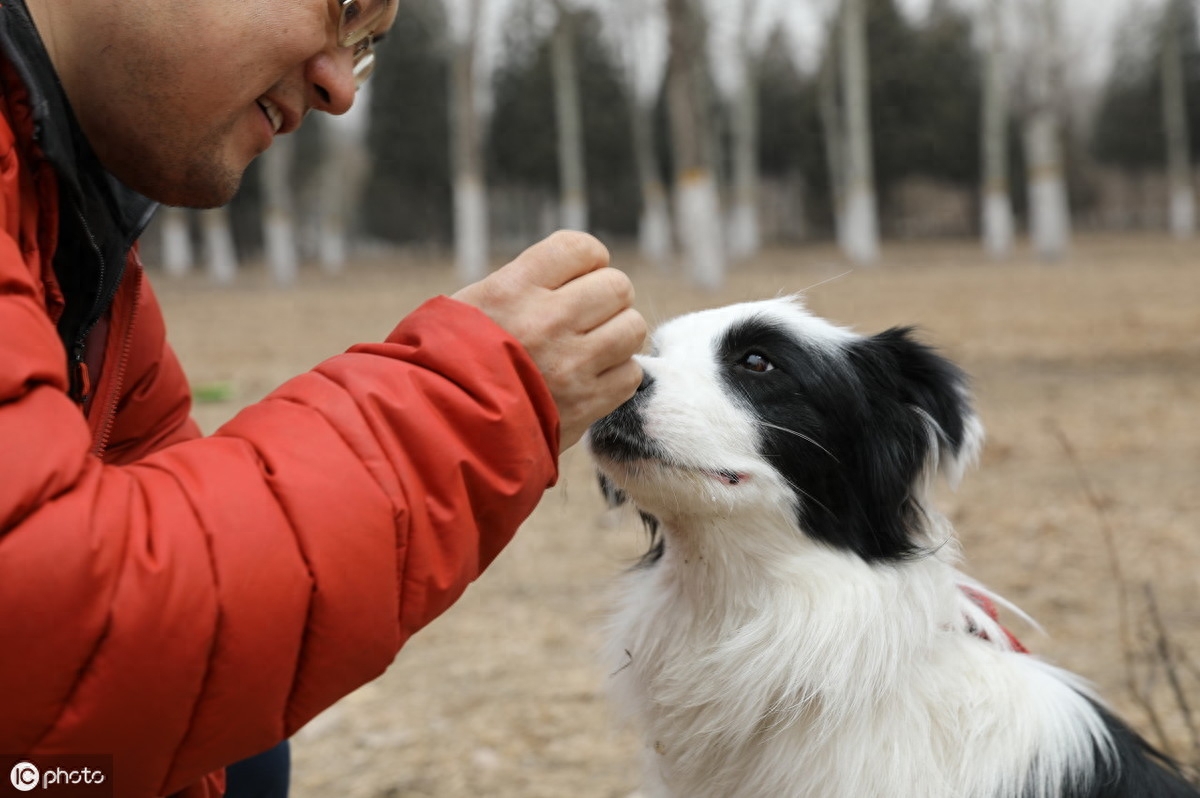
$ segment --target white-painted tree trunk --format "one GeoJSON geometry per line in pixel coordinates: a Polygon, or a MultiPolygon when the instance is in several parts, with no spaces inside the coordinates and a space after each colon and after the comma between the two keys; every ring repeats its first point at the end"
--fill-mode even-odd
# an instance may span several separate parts
{"type": "Polygon", "coordinates": [[[360,90],[350,111],[341,115],[320,114],[323,162],[320,169],[318,255],[322,270],[335,275],[343,270],[351,250],[351,241],[360,213],[363,192],[370,163],[370,156],[366,140],[369,127],[371,94],[371,84],[367,83],[360,90]]]}
{"type": "Polygon", "coordinates": [[[563,228],[583,231],[588,229],[588,211],[581,102],[576,59],[575,15],[563,2],[557,2],[558,19],[552,36],[551,49],[557,128],[557,150],[560,181],[560,221],[563,228]]]}
{"type": "Polygon", "coordinates": [[[488,273],[488,209],[484,173],[482,117],[477,99],[475,64],[478,51],[483,0],[468,0],[467,19],[460,39],[452,43],[450,95],[452,165],[454,172],[455,269],[458,280],[464,284],[476,282],[488,273]]]}
{"type": "Polygon", "coordinates": [[[758,89],[760,59],[753,44],[752,28],[759,5],[757,0],[742,0],[737,43],[740,78],[730,103],[732,144],[732,206],[729,223],[729,251],[732,258],[742,260],[751,258],[758,254],[762,246],[759,213],[759,163],[760,107],[758,89]]]}
{"type": "Polygon", "coordinates": [[[719,197],[711,157],[713,149],[708,140],[711,135],[706,101],[703,96],[705,83],[701,72],[705,56],[705,41],[700,11],[693,0],[667,0],[669,31],[669,54],[667,78],[667,96],[675,163],[676,214],[679,238],[690,276],[695,283],[709,290],[719,290],[724,283],[726,254],[719,197]]]}
{"type": "Polygon", "coordinates": [[[877,263],[879,253],[878,215],[874,181],[873,154],[869,101],[869,77],[864,0],[844,0],[841,47],[847,145],[846,149],[844,226],[845,232],[845,252],[850,259],[861,264],[877,263]]]}
{"type": "Polygon", "coordinates": [[[294,284],[297,275],[299,259],[296,240],[295,205],[291,173],[295,152],[295,140],[289,136],[277,137],[273,145],[261,157],[262,221],[266,261],[269,273],[275,283],[284,286],[294,284]]]}
{"type": "Polygon", "coordinates": [[[641,192],[642,208],[639,220],[639,249],[642,256],[651,261],[664,266],[672,253],[671,218],[669,198],[661,176],[661,169],[654,143],[654,107],[637,99],[635,88],[629,86],[626,91],[631,119],[631,132],[637,170],[641,192]]]}
{"type": "Polygon", "coordinates": [[[1015,224],[1011,196],[1006,187],[985,186],[982,202],[982,218],[984,251],[993,259],[1005,259],[1011,255],[1015,237],[1015,224]]]}
{"type": "Polygon", "coordinates": [[[840,26],[836,21],[828,37],[827,46],[818,77],[818,102],[825,148],[826,164],[829,175],[831,198],[836,241],[843,252],[848,249],[845,219],[845,183],[844,124],[839,102],[836,33],[840,26]]]}
{"type": "Polygon", "coordinates": [[[488,207],[484,183],[473,175],[461,175],[455,180],[454,191],[455,251],[456,255],[455,267],[460,282],[464,284],[475,282],[488,273],[488,207]]]}
{"type": "Polygon", "coordinates": [[[228,212],[224,206],[200,211],[202,225],[204,236],[208,274],[215,283],[225,285],[232,283],[236,277],[238,265],[235,245],[230,224],[228,212]]]}
{"type": "Polygon", "coordinates": [[[984,68],[982,140],[983,177],[981,219],[985,252],[993,259],[1009,258],[1014,243],[1015,229],[1008,173],[1009,168],[1008,155],[1009,94],[1006,51],[1003,26],[1004,0],[990,0],[985,6],[987,39],[984,68]]]}
{"type": "Polygon", "coordinates": [[[165,207],[162,212],[162,244],[164,272],[170,277],[179,278],[189,273],[194,264],[194,257],[190,225],[190,213],[187,209],[175,207],[165,207]]]}
{"type": "Polygon", "coordinates": [[[1037,26],[1027,59],[1029,63],[1029,104],[1023,125],[1027,180],[1029,196],[1030,236],[1034,253],[1043,260],[1054,260],[1065,256],[1070,244],[1071,222],[1061,141],[1062,129],[1060,118],[1061,108],[1060,85],[1056,78],[1061,51],[1059,0],[1038,0],[1036,19],[1037,26]]]}
{"type": "Polygon", "coordinates": [[[639,251],[647,260],[662,265],[667,263],[673,250],[670,206],[664,185],[660,182],[652,187],[643,187],[643,198],[644,204],[639,220],[639,251]]]}
{"type": "Polygon", "coordinates": [[[1166,139],[1171,232],[1176,238],[1185,239],[1194,237],[1196,229],[1196,202],[1190,158],[1190,135],[1187,112],[1182,37],[1183,0],[1168,0],[1163,29],[1162,77],[1164,120],[1166,139]]]}
{"type": "Polygon", "coordinates": [[[1049,261],[1063,257],[1069,248],[1071,232],[1069,205],[1063,168],[1062,151],[1057,113],[1048,106],[1032,112],[1025,124],[1025,140],[1029,193],[1030,233],[1033,248],[1038,257],[1049,261]]]}
{"type": "Polygon", "coordinates": [[[690,265],[691,277],[698,286],[716,292],[723,287],[725,275],[725,252],[720,220],[720,204],[716,181],[711,172],[699,170],[681,175],[677,188],[677,215],[679,222],[679,233],[685,255],[690,265]]]}
{"type": "Polygon", "coordinates": [[[747,57],[746,77],[733,102],[732,130],[733,134],[733,206],[730,217],[729,232],[729,252],[734,259],[748,259],[758,254],[762,246],[758,211],[759,177],[758,149],[759,137],[759,107],[756,81],[747,57]]]}

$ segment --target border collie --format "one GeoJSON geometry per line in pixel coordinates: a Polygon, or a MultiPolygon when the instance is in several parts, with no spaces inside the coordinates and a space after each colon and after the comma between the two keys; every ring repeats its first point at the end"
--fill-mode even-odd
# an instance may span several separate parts
{"type": "Polygon", "coordinates": [[[660,798],[1163,798],[1200,795],[1165,758],[1110,713],[1082,680],[1025,652],[995,619],[994,596],[960,572],[954,532],[930,504],[931,483],[938,473],[956,482],[983,440],[962,371],[899,328],[868,338],[813,317],[795,297],[723,307],[680,317],[657,329],[637,395],[591,428],[588,441],[611,501],[632,501],[651,530],[652,549],[622,581],[605,651],[616,703],[637,724],[645,743],[644,795],[660,798]]]}

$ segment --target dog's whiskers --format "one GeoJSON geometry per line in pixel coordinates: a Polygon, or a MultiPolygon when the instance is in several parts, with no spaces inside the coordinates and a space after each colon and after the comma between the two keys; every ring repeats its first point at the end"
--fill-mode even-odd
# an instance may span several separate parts
{"type": "Polygon", "coordinates": [[[764,421],[759,421],[763,426],[793,435],[811,444],[819,449],[826,454],[832,459],[840,464],[840,460],[827,448],[811,437],[797,431],[775,424],[764,421]]]}

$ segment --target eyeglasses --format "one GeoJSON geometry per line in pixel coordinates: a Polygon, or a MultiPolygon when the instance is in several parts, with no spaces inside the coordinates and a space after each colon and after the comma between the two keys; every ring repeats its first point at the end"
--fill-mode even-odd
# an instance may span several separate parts
{"type": "Polygon", "coordinates": [[[373,73],[375,66],[374,43],[383,36],[375,33],[390,7],[392,0],[333,0],[337,7],[337,43],[339,47],[352,49],[353,63],[353,72],[356,88],[360,88],[373,73]]]}

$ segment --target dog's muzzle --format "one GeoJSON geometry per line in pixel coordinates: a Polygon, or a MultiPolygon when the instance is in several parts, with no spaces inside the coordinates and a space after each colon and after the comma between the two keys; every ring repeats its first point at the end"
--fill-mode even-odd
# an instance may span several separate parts
{"type": "Polygon", "coordinates": [[[642,382],[634,396],[608,415],[595,422],[589,430],[590,448],[595,455],[618,462],[661,457],[662,453],[646,432],[642,415],[642,408],[652,393],[654,380],[649,374],[644,373],[642,382]]]}

